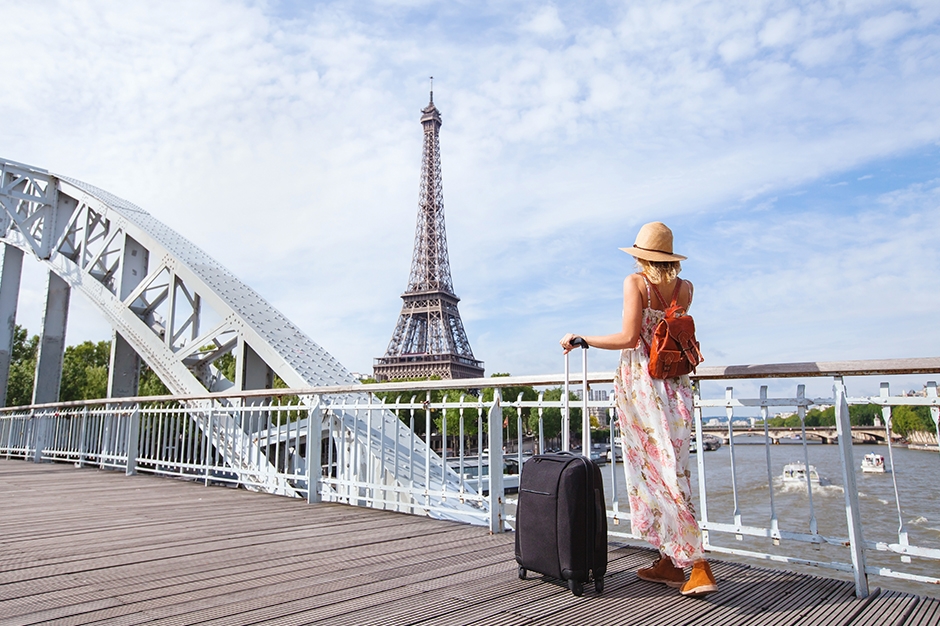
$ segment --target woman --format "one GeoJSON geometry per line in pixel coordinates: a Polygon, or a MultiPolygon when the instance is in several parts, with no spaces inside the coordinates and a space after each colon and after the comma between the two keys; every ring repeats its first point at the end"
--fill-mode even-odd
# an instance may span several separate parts
{"type": "MultiPolygon", "coordinates": [[[[688,376],[662,380],[650,377],[648,348],[653,331],[678,288],[677,303],[687,310],[692,301],[693,285],[678,278],[684,256],[673,253],[673,233],[661,222],[652,222],[640,228],[634,247],[620,249],[635,257],[639,271],[624,280],[622,327],[619,333],[601,336],[580,336],[589,346],[622,351],[614,385],[633,531],[660,550],[660,558],[649,567],[637,571],[638,578],[677,587],[684,596],[701,596],[718,590],[708,563],[703,558],[702,538],[694,515],[689,469],[689,444],[692,422],[692,392],[688,376]],[[691,565],[692,571],[687,582],[683,570],[691,565]]],[[[566,353],[571,350],[577,335],[567,334],[560,342],[566,353]]]]}

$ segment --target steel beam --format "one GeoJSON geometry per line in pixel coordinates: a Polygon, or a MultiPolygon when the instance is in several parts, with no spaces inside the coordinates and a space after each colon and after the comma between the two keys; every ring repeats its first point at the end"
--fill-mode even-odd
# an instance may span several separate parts
{"type": "Polygon", "coordinates": [[[5,406],[9,374],[15,337],[16,314],[20,287],[23,257],[23,250],[9,244],[4,244],[3,249],[2,276],[0,274],[0,406],[5,406]]]}
{"type": "Polygon", "coordinates": [[[122,337],[120,333],[113,331],[112,336],[108,388],[108,397],[115,398],[137,396],[139,387],[140,359],[133,346],[122,337]]]}
{"type": "Polygon", "coordinates": [[[45,308],[42,325],[42,332],[38,349],[37,362],[33,393],[33,404],[58,402],[60,389],[67,323],[68,308],[71,290],[69,285],[54,272],[50,270],[48,277],[45,308]]]}

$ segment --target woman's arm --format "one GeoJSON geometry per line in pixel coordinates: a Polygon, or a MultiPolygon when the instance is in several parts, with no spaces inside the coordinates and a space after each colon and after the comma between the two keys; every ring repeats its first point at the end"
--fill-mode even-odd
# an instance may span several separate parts
{"type": "Polygon", "coordinates": [[[642,276],[638,274],[632,274],[625,279],[623,287],[623,306],[622,327],[620,332],[608,335],[598,336],[575,335],[570,333],[565,335],[560,342],[566,354],[575,347],[570,343],[576,336],[580,336],[590,346],[603,349],[617,350],[635,348],[640,335],[645,289],[642,276]]]}

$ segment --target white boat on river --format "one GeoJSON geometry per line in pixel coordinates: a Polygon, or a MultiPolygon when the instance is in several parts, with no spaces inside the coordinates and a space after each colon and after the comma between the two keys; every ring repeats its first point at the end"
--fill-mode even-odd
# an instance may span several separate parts
{"type": "Polygon", "coordinates": [[[806,484],[808,474],[811,485],[817,485],[822,486],[830,484],[826,478],[821,478],[815,466],[810,464],[808,467],[804,462],[790,462],[783,467],[782,477],[784,484],[806,484]]]}
{"type": "Polygon", "coordinates": [[[865,473],[885,473],[890,471],[886,466],[884,457],[882,455],[875,453],[869,453],[864,456],[861,465],[861,470],[865,473]]]}

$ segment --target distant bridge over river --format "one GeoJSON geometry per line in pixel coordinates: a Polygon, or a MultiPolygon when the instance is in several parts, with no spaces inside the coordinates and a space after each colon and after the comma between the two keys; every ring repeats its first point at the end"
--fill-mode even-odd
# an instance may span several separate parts
{"type": "MultiPolygon", "coordinates": [[[[774,444],[780,444],[782,439],[799,440],[804,436],[808,440],[819,441],[824,444],[835,444],[838,440],[838,434],[835,426],[827,427],[808,427],[804,429],[800,427],[770,427],[766,429],[762,426],[746,427],[737,425],[733,430],[734,437],[747,436],[768,436],[774,444]]],[[[884,427],[859,427],[851,427],[852,438],[854,443],[865,443],[882,444],[887,443],[887,433],[884,427]]],[[[719,438],[723,444],[728,444],[730,438],[727,426],[703,426],[702,433],[707,433],[719,438]]],[[[900,441],[904,438],[896,433],[891,433],[891,440],[895,443],[900,441]]]]}

